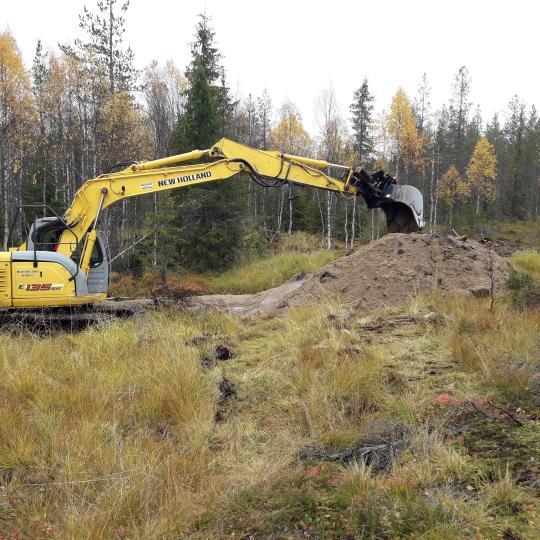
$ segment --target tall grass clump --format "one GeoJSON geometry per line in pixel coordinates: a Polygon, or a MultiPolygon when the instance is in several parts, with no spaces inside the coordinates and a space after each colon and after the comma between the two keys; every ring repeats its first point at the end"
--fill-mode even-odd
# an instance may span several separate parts
{"type": "Polygon", "coordinates": [[[540,306],[540,252],[533,250],[518,251],[510,258],[511,266],[508,281],[508,287],[510,291],[510,296],[515,307],[522,309],[540,306]]]}
{"type": "Polygon", "coordinates": [[[118,531],[147,519],[161,521],[166,530],[179,532],[191,522],[189,516],[199,508],[201,493],[212,486],[208,481],[212,465],[207,455],[218,397],[218,374],[203,374],[196,351],[185,345],[186,337],[193,333],[191,317],[173,317],[165,313],[152,317],[88,331],[78,335],[64,335],[43,339],[0,335],[0,476],[9,509],[7,516],[0,512],[0,531],[14,537],[41,538],[40,527],[51,527],[63,537],[84,538],[113,538],[118,531]],[[173,519],[173,508],[184,515],[185,524],[173,519]]]}

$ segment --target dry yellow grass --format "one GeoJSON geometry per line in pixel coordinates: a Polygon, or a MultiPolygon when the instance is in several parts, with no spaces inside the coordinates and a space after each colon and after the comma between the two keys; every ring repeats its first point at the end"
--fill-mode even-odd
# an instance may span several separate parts
{"type": "MultiPolygon", "coordinates": [[[[483,391],[486,367],[514,361],[507,358],[515,348],[521,355],[530,354],[536,314],[515,311],[501,302],[493,314],[480,301],[458,298],[425,300],[446,315],[448,322],[436,327],[418,323],[381,334],[365,334],[361,314],[338,328],[327,316],[344,309],[337,303],[292,310],[284,318],[246,321],[224,314],[191,315],[174,311],[157,313],[79,334],[44,338],[0,334],[0,533],[9,538],[217,538],[252,534],[256,537],[312,534],[317,537],[467,537],[477,533],[493,538],[507,527],[526,536],[533,528],[522,515],[532,500],[528,491],[514,482],[511,470],[506,476],[485,476],[492,465],[472,456],[443,433],[444,414],[433,405],[435,397],[452,384],[454,394],[483,391]],[[409,442],[391,469],[377,473],[361,461],[341,464],[298,460],[298,452],[306,443],[334,451],[365,441],[383,440],[397,426],[409,442]],[[220,343],[233,349],[235,358],[206,369],[200,363],[220,343]],[[458,333],[472,337],[476,353],[465,363],[453,347],[452,335],[458,333]],[[439,378],[427,377],[426,361],[442,366],[455,356],[456,368],[439,378]],[[223,376],[235,385],[236,397],[224,401],[218,388],[223,376]]],[[[501,457],[496,470],[504,470],[505,458],[501,457]]]]}
{"type": "Polygon", "coordinates": [[[510,259],[512,265],[517,269],[530,275],[535,280],[540,281],[540,253],[536,250],[528,249],[530,250],[525,250],[514,253],[510,259]]]}
{"type": "Polygon", "coordinates": [[[533,393],[538,391],[538,383],[536,375],[540,361],[540,352],[538,346],[538,337],[540,333],[540,311],[533,309],[517,310],[512,308],[509,302],[502,298],[496,302],[493,310],[488,309],[489,301],[458,297],[454,298],[431,296],[429,305],[437,307],[448,319],[444,334],[453,358],[461,364],[465,369],[482,373],[485,381],[504,398],[511,401],[529,401],[533,393]]]}

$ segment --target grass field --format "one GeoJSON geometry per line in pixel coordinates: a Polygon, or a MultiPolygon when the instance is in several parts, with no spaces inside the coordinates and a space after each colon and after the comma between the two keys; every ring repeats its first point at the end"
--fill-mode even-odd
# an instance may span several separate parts
{"type": "MultiPolygon", "coordinates": [[[[196,275],[189,273],[171,274],[168,278],[168,289],[173,294],[232,294],[255,293],[278,286],[301,272],[312,272],[340,257],[345,253],[345,249],[338,247],[330,250],[322,249],[320,238],[304,233],[295,233],[291,235],[282,235],[275,244],[262,255],[251,256],[240,262],[234,267],[218,274],[196,275]]],[[[149,296],[152,291],[163,292],[158,274],[147,273],[142,280],[128,275],[114,281],[109,292],[113,296],[149,296]]]]}
{"type": "MultiPolygon", "coordinates": [[[[173,309],[77,334],[46,337],[0,334],[0,538],[144,539],[149,538],[534,538],[540,525],[537,489],[540,458],[540,361],[539,354],[540,314],[537,309],[517,309],[508,297],[499,297],[490,311],[489,300],[429,294],[400,309],[370,314],[349,314],[338,303],[293,310],[283,317],[244,321],[229,314],[187,314],[173,309]],[[358,454],[358,448],[380,447],[380,456],[367,465],[358,454]],[[217,346],[232,350],[232,359],[215,360],[217,346]]],[[[539,254],[529,253],[514,260],[521,271],[536,274],[539,254]]]]}

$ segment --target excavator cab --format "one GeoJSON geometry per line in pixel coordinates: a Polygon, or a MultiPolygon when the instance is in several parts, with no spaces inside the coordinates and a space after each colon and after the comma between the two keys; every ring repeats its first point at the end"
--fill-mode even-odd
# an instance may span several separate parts
{"type": "Polygon", "coordinates": [[[109,283],[110,269],[109,255],[105,237],[99,233],[94,244],[87,273],[81,270],[81,251],[86,239],[79,242],[75,234],[71,235],[75,249],[70,257],[60,252],[62,233],[71,229],[64,220],[49,207],[41,205],[25,205],[18,209],[10,231],[10,244],[16,228],[22,232],[27,231],[26,242],[16,248],[12,248],[3,255],[1,262],[6,274],[6,290],[11,289],[11,294],[0,294],[0,308],[42,306],[57,307],[91,303],[105,298],[109,283]],[[39,208],[52,215],[45,217],[34,217],[29,227],[25,225],[24,214],[39,208]],[[14,226],[19,220],[23,223],[18,227],[14,226]]]}
{"type": "MultiPolygon", "coordinates": [[[[63,232],[67,227],[63,220],[53,217],[44,217],[35,220],[30,229],[26,246],[29,251],[57,252],[61,237],[63,232]]],[[[87,292],[91,294],[94,293],[106,293],[108,289],[110,270],[110,259],[106,239],[102,232],[98,232],[97,238],[92,250],[87,280],[87,292]]],[[[85,243],[84,239],[77,246],[70,259],[80,267],[81,250],[85,243]]]]}
{"type": "MultiPolygon", "coordinates": [[[[46,217],[36,219],[30,228],[26,246],[28,251],[45,252],[57,252],[61,237],[67,226],[63,220],[56,217],[46,217]]],[[[103,233],[99,231],[92,251],[88,273],[86,277],[86,290],[85,294],[106,293],[108,289],[110,273],[110,260],[107,241],[103,233]]],[[[77,247],[70,258],[79,268],[82,248],[85,244],[84,240],[78,243],[77,247]]]]}

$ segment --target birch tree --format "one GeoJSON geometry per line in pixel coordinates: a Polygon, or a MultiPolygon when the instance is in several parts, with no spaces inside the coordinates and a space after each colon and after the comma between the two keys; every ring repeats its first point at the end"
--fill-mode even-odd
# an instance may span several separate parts
{"type": "MultiPolygon", "coordinates": [[[[295,155],[309,155],[311,149],[312,143],[310,136],[303,126],[301,116],[295,105],[289,102],[287,102],[282,105],[279,118],[275,127],[271,132],[269,136],[270,146],[283,152],[295,155]]],[[[288,230],[289,234],[292,232],[293,224],[293,199],[294,201],[291,185],[280,187],[277,208],[277,215],[276,232],[281,232],[285,199],[287,193],[289,220],[288,230]]]]}
{"type": "Polygon", "coordinates": [[[396,177],[398,180],[403,175],[405,181],[409,181],[409,172],[412,167],[418,167],[421,162],[421,154],[423,146],[423,138],[417,129],[410,102],[403,89],[399,88],[393,98],[390,113],[387,120],[388,124],[388,131],[393,140],[393,154],[395,163],[396,177]]]}
{"type": "Polygon", "coordinates": [[[485,137],[481,137],[478,141],[467,167],[467,177],[471,194],[475,200],[475,215],[479,214],[481,202],[490,203],[494,201],[496,196],[496,168],[497,160],[494,147],[485,137]]]}
{"type": "MultiPolygon", "coordinates": [[[[316,109],[317,121],[319,128],[319,153],[325,160],[331,163],[339,163],[343,151],[346,138],[345,125],[339,113],[339,107],[333,86],[331,84],[321,92],[316,100],[316,109]]],[[[335,199],[330,191],[326,191],[326,239],[327,249],[332,248],[333,234],[333,210],[335,199]]],[[[336,171],[328,170],[329,175],[336,174],[336,171]]]]}
{"type": "Polygon", "coordinates": [[[470,193],[468,184],[463,179],[460,175],[455,165],[451,165],[447,172],[442,177],[438,186],[438,193],[440,198],[446,205],[448,209],[449,226],[449,230],[452,231],[454,210],[456,205],[458,202],[467,200],[470,193]]]}
{"type": "Polygon", "coordinates": [[[16,206],[21,203],[22,193],[22,180],[26,164],[26,154],[32,141],[33,105],[29,77],[25,70],[20,52],[14,39],[9,32],[0,33],[0,185],[3,221],[3,247],[7,250],[8,230],[16,206]]]}

